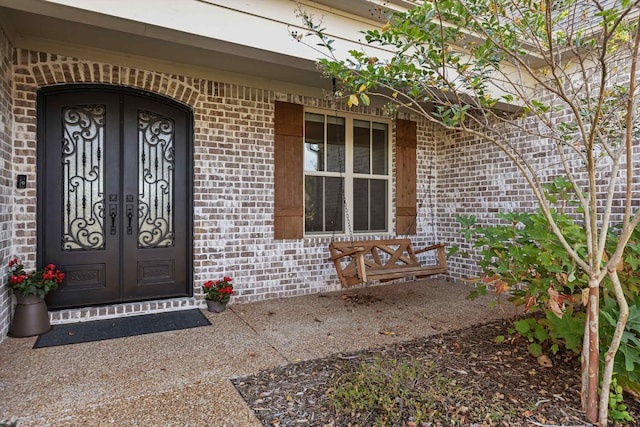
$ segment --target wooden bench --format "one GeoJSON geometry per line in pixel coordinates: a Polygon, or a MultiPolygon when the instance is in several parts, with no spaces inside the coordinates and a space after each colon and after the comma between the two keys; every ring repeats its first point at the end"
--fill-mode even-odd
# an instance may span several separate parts
{"type": "Polygon", "coordinates": [[[414,250],[410,239],[390,239],[386,240],[369,240],[350,242],[333,242],[329,244],[330,260],[334,262],[337,274],[342,286],[348,286],[373,280],[387,281],[410,276],[420,277],[447,272],[446,258],[444,249],[446,244],[434,244],[418,250],[414,250]],[[437,250],[436,264],[423,266],[417,259],[416,254],[437,250]]]}

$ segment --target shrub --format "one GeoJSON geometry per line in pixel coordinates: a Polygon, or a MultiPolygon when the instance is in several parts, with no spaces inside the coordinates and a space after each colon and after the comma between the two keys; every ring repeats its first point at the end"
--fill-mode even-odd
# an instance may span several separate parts
{"type": "MultiPolygon", "coordinates": [[[[581,352],[584,329],[586,297],[588,293],[588,276],[571,259],[555,234],[551,231],[543,214],[539,209],[536,213],[501,213],[496,216],[504,222],[498,226],[478,227],[474,216],[458,216],[462,236],[471,243],[472,253],[478,256],[478,263],[483,273],[470,297],[486,293],[490,287],[499,295],[508,295],[509,300],[528,311],[539,309],[544,311],[544,317],[522,319],[514,323],[514,331],[530,341],[529,350],[535,357],[546,351],[556,353],[561,345],[570,351],[581,352]]],[[[616,385],[635,392],[640,391],[640,300],[638,293],[640,286],[640,229],[635,229],[617,271],[631,310],[620,349],[616,355],[613,378],[617,380],[617,385],[612,384],[612,399],[621,398],[616,385]]],[[[553,217],[571,247],[585,255],[587,248],[584,229],[576,223],[570,212],[579,212],[577,204],[568,199],[568,181],[561,177],[546,186],[546,197],[550,204],[553,217]]],[[[600,314],[605,321],[600,321],[601,374],[605,354],[612,338],[618,317],[618,305],[610,293],[611,280],[607,277],[602,283],[600,314]]],[[[617,245],[617,230],[610,229],[606,244],[609,254],[617,245]]],[[[626,414],[617,401],[611,418],[623,420],[626,414]]],[[[451,253],[460,252],[456,247],[451,253]]]]}

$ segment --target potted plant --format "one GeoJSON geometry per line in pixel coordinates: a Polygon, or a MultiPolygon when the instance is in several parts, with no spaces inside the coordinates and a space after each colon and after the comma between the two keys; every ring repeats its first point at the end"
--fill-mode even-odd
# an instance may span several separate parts
{"type": "Polygon", "coordinates": [[[203,292],[205,295],[205,300],[209,311],[219,313],[226,309],[226,304],[228,303],[233,292],[232,278],[226,276],[222,279],[218,281],[210,280],[204,283],[202,287],[203,292]]]}
{"type": "Polygon", "coordinates": [[[13,337],[24,337],[38,335],[47,331],[51,328],[48,312],[44,298],[50,291],[55,290],[64,278],[64,274],[53,264],[49,264],[45,267],[30,273],[25,272],[23,264],[17,259],[13,259],[9,263],[10,272],[7,283],[8,287],[14,290],[17,301],[12,322],[8,334],[13,337]]]}

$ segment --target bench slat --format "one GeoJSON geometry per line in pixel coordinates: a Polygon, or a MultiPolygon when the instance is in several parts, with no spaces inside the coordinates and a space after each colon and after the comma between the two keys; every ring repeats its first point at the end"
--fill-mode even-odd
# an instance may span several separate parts
{"type": "Polygon", "coordinates": [[[428,267],[410,268],[403,268],[392,270],[387,270],[371,271],[367,272],[367,277],[371,280],[376,280],[385,281],[412,276],[420,277],[437,274],[445,273],[447,269],[437,266],[426,266],[428,267]]]}

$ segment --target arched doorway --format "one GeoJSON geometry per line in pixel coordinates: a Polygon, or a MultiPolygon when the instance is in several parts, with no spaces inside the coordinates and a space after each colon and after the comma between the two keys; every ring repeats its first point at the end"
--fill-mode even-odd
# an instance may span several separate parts
{"type": "Polygon", "coordinates": [[[191,110],[182,104],[142,91],[102,85],[70,85],[41,89],[38,94],[38,254],[40,264],[54,263],[67,274],[60,289],[47,295],[47,304],[52,309],[185,296],[192,295],[192,148],[193,120],[191,110]]]}

